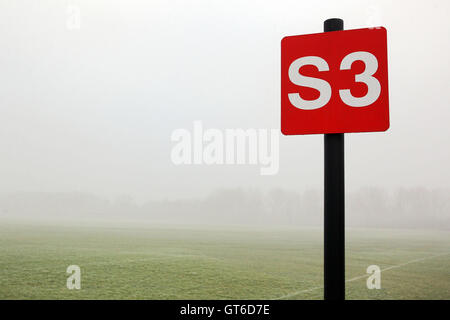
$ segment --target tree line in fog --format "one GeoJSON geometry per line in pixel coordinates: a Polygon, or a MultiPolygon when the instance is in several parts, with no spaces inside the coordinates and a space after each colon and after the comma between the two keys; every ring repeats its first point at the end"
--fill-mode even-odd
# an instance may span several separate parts
{"type": "MultiPolygon", "coordinates": [[[[321,226],[323,222],[323,192],[316,190],[310,190],[301,193],[279,189],[263,192],[258,190],[236,189],[220,189],[203,198],[184,200],[169,200],[153,201],[138,205],[128,195],[111,200],[84,193],[25,193],[4,194],[0,196],[0,217],[10,218],[53,219],[103,219],[114,220],[125,219],[158,223],[197,224],[258,225],[321,226]]],[[[353,192],[346,192],[346,225],[351,227],[400,228],[425,228],[450,229],[450,200],[448,189],[402,188],[390,192],[377,188],[363,188],[353,192]]]]}

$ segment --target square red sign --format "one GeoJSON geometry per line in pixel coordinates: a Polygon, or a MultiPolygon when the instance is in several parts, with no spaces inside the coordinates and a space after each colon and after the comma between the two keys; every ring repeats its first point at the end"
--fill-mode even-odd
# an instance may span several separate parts
{"type": "Polygon", "coordinates": [[[382,27],[329,32],[314,34],[284,37],[281,42],[281,130],[284,135],[386,131],[389,127],[388,67],[387,62],[387,46],[386,29],[382,27]]]}

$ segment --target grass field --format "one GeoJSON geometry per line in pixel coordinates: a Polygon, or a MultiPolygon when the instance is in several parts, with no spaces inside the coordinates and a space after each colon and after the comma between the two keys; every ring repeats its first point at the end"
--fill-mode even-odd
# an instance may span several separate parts
{"type": "MultiPolygon", "coordinates": [[[[279,229],[275,230],[232,228],[131,226],[83,226],[32,224],[1,222],[0,231],[0,299],[322,299],[323,264],[322,233],[320,229],[279,229]],[[67,290],[66,285],[66,267],[73,264],[81,266],[81,290],[67,290]]],[[[348,229],[347,234],[347,299],[450,299],[450,233],[434,231],[377,230],[358,230],[348,229]],[[386,270],[382,272],[381,289],[367,290],[366,283],[366,268],[373,263],[386,270]]]]}

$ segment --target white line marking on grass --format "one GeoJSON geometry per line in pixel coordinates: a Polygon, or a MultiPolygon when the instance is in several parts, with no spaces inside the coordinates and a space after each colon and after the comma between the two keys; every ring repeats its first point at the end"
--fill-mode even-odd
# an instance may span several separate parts
{"type": "MultiPolygon", "coordinates": [[[[439,254],[428,257],[421,258],[412,260],[401,264],[391,266],[380,270],[380,272],[387,271],[392,269],[399,268],[403,266],[417,262],[423,261],[442,256],[449,255],[450,253],[442,253],[444,254],[439,254]]],[[[366,278],[370,276],[370,274],[365,275],[359,276],[346,280],[346,282],[348,282],[358,280],[364,278],[366,278]]]]}
{"type": "Polygon", "coordinates": [[[298,295],[302,293],[304,293],[316,290],[321,289],[324,287],[322,286],[318,286],[320,287],[315,287],[303,290],[298,291],[285,295],[278,297],[272,300],[280,300],[292,297],[298,295]]]}
{"type": "MultiPolygon", "coordinates": [[[[439,254],[427,257],[415,259],[401,264],[391,266],[380,270],[380,272],[386,271],[397,268],[403,267],[403,266],[422,261],[431,259],[442,256],[449,255],[450,253],[442,253],[444,254],[439,254]]],[[[315,287],[303,290],[298,291],[288,294],[282,296],[274,299],[272,300],[279,300],[288,298],[304,293],[320,289],[323,289],[323,286],[317,286],[319,287],[315,287]]],[[[367,274],[359,276],[347,280],[344,282],[350,282],[369,277],[370,275],[371,274],[367,274]]]]}

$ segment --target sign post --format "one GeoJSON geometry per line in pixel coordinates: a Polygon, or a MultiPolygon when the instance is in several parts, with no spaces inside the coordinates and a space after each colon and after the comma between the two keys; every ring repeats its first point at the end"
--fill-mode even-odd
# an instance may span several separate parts
{"type": "Polygon", "coordinates": [[[387,56],[387,42],[386,29],[382,27],[349,30],[343,31],[343,20],[334,18],[324,21],[324,33],[284,37],[281,42],[281,132],[286,135],[324,134],[324,299],[329,300],[345,300],[345,194],[344,171],[344,133],[386,131],[389,127],[389,106],[387,56]]]}
{"type": "MultiPolygon", "coordinates": [[[[324,300],[345,300],[345,194],[344,159],[344,133],[324,134],[324,300]]],[[[324,32],[338,31],[343,30],[343,20],[339,19],[329,19],[324,22],[324,32]]]]}

